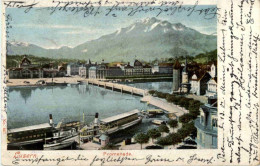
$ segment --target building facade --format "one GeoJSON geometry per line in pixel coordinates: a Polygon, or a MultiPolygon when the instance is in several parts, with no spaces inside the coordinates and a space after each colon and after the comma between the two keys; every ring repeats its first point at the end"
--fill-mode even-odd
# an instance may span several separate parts
{"type": "Polygon", "coordinates": [[[79,75],[79,67],[80,67],[82,66],[78,63],[69,63],[67,66],[67,74],[68,76],[79,75]]]}
{"type": "Polygon", "coordinates": [[[140,61],[136,60],[135,59],[134,66],[131,66],[129,62],[124,68],[124,75],[130,76],[133,75],[151,75],[152,73],[152,68],[151,66],[147,64],[143,65],[140,61]]]}
{"type": "Polygon", "coordinates": [[[97,67],[95,66],[93,66],[89,68],[89,79],[97,79],[97,67]]]}
{"type": "Polygon", "coordinates": [[[208,87],[208,82],[211,78],[210,74],[208,73],[210,72],[201,72],[199,73],[194,73],[191,78],[190,81],[191,88],[190,93],[192,93],[198,95],[205,95],[208,87]]]}
{"type": "Polygon", "coordinates": [[[182,81],[180,87],[181,85],[180,90],[180,92],[183,93],[188,93],[190,92],[190,88],[191,86],[189,82],[189,79],[187,65],[187,59],[186,57],[185,64],[185,65],[182,71],[182,81]]]}
{"type": "Polygon", "coordinates": [[[198,149],[217,149],[217,130],[218,126],[217,109],[217,99],[215,98],[208,98],[208,104],[201,106],[200,111],[200,115],[195,121],[195,126],[197,129],[197,138],[196,140],[198,149]]]}
{"type": "Polygon", "coordinates": [[[42,68],[41,68],[36,65],[31,63],[31,61],[27,58],[26,54],[19,64],[19,67],[10,68],[7,70],[8,76],[10,79],[23,78],[42,78],[43,76],[43,72],[42,68]]]}
{"type": "Polygon", "coordinates": [[[218,95],[217,94],[217,77],[213,77],[215,78],[211,78],[207,83],[207,87],[206,96],[210,97],[218,95]]]}
{"type": "Polygon", "coordinates": [[[173,74],[173,63],[159,63],[159,74],[173,74]]]}
{"type": "Polygon", "coordinates": [[[87,76],[87,71],[86,67],[82,66],[80,67],[79,68],[79,76],[82,77],[86,78],[87,76]]]}

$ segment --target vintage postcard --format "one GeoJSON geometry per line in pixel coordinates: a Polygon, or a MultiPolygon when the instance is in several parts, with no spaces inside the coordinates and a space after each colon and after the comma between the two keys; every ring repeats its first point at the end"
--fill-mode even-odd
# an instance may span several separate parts
{"type": "Polygon", "coordinates": [[[259,77],[259,14],[260,2],[256,0],[227,1],[221,0],[185,0],[181,1],[169,0],[149,0],[145,1],[129,0],[77,0],[73,1],[61,0],[5,0],[1,2],[2,8],[1,82],[1,156],[3,165],[208,165],[259,165],[259,77]]]}

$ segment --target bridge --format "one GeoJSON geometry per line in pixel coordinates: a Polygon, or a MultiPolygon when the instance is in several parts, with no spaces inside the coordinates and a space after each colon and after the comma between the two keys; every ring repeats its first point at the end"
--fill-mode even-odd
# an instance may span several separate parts
{"type": "Polygon", "coordinates": [[[128,93],[133,95],[144,96],[148,95],[148,90],[146,90],[138,88],[133,87],[126,85],[110,82],[107,82],[94,79],[87,79],[89,80],[84,80],[84,82],[86,82],[88,84],[96,85],[96,86],[105,88],[106,89],[111,89],[113,91],[120,91],[122,93],[128,93]]]}
{"type": "Polygon", "coordinates": [[[101,81],[101,80],[92,79],[83,80],[88,84],[90,84],[105,88],[106,89],[111,89],[117,91],[121,91],[121,93],[129,93],[133,95],[135,95],[142,96],[141,100],[142,102],[146,102],[149,104],[153,105],[166,111],[174,114],[178,117],[186,113],[188,113],[188,110],[185,109],[173,104],[174,103],[170,103],[165,100],[154,97],[150,95],[149,96],[148,90],[137,88],[126,85],[110,82],[101,81]]]}

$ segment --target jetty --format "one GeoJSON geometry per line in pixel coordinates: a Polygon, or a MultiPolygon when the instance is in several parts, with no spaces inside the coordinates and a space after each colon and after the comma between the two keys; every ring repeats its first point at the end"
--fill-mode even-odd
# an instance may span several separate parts
{"type": "Polygon", "coordinates": [[[140,100],[143,102],[147,102],[149,104],[153,105],[166,111],[169,113],[173,113],[174,114],[178,117],[182,116],[183,114],[188,113],[188,110],[185,109],[171,103],[170,103],[165,100],[161,99],[148,95],[146,96],[145,96],[140,100]]]}
{"type": "Polygon", "coordinates": [[[110,82],[106,82],[94,79],[90,79],[82,81],[88,84],[91,84],[96,86],[105,88],[106,89],[111,89],[113,91],[121,91],[121,93],[129,93],[133,95],[144,96],[148,95],[148,90],[144,90],[144,89],[137,88],[130,86],[116,83],[110,82]]]}

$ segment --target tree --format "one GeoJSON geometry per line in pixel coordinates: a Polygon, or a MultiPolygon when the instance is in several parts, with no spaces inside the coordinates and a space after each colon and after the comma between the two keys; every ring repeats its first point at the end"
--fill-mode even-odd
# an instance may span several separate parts
{"type": "Polygon", "coordinates": [[[194,118],[191,114],[187,113],[188,114],[185,114],[179,117],[179,121],[182,123],[188,123],[189,122],[194,118]]]}
{"type": "Polygon", "coordinates": [[[158,129],[161,133],[166,132],[164,133],[169,133],[169,129],[165,124],[161,124],[158,129]]]}
{"type": "Polygon", "coordinates": [[[156,97],[163,98],[165,99],[167,94],[167,93],[160,92],[156,91],[155,94],[156,97]]]}
{"type": "Polygon", "coordinates": [[[143,143],[147,143],[149,140],[149,136],[147,134],[143,133],[139,133],[134,137],[135,141],[141,145],[141,149],[142,149],[142,145],[143,143]]]}
{"type": "Polygon", "coordinates": [[[171,94],[169,94],[166,96],[166,100],[169,102],[174,102],[175,96],[171,94]]]}
{"type": "Polygon", "coordinates": [[[153,129],[148,130],[147,134],[151,139],[152,137],[152,143],[154,138],[155,139],[161,136],[161,134],[158,129],[153,128],[153,129]]]}
{"type": "Polygon", "coordinates": [[[176,120],[169,120],[168,123],[170,127],[174,128],[178,126],[178,121],[176,120]]]}
{"type": "Polygon", "coordinates": [[[182,135],[181,137],[180,133],[172,133],[167,136],[169,139],[170,141],[171,139],[171,144],[174,145],[178,144],[178,143],[182,142],[182,135]]]}
{"type": "Polygon", "coordinates": [[[149,94],[153,95],[157,92],[155,90],[151,90],[150,89],[149,94]]]}
{"type": "Polygon", "coordinates": [[[172,145],[171,144],[170,138],[169,140],[168,137],[161,137],[157,140],[156,144],[158,144],[164,147],[164,146],[168,145],[172,145]]]}

